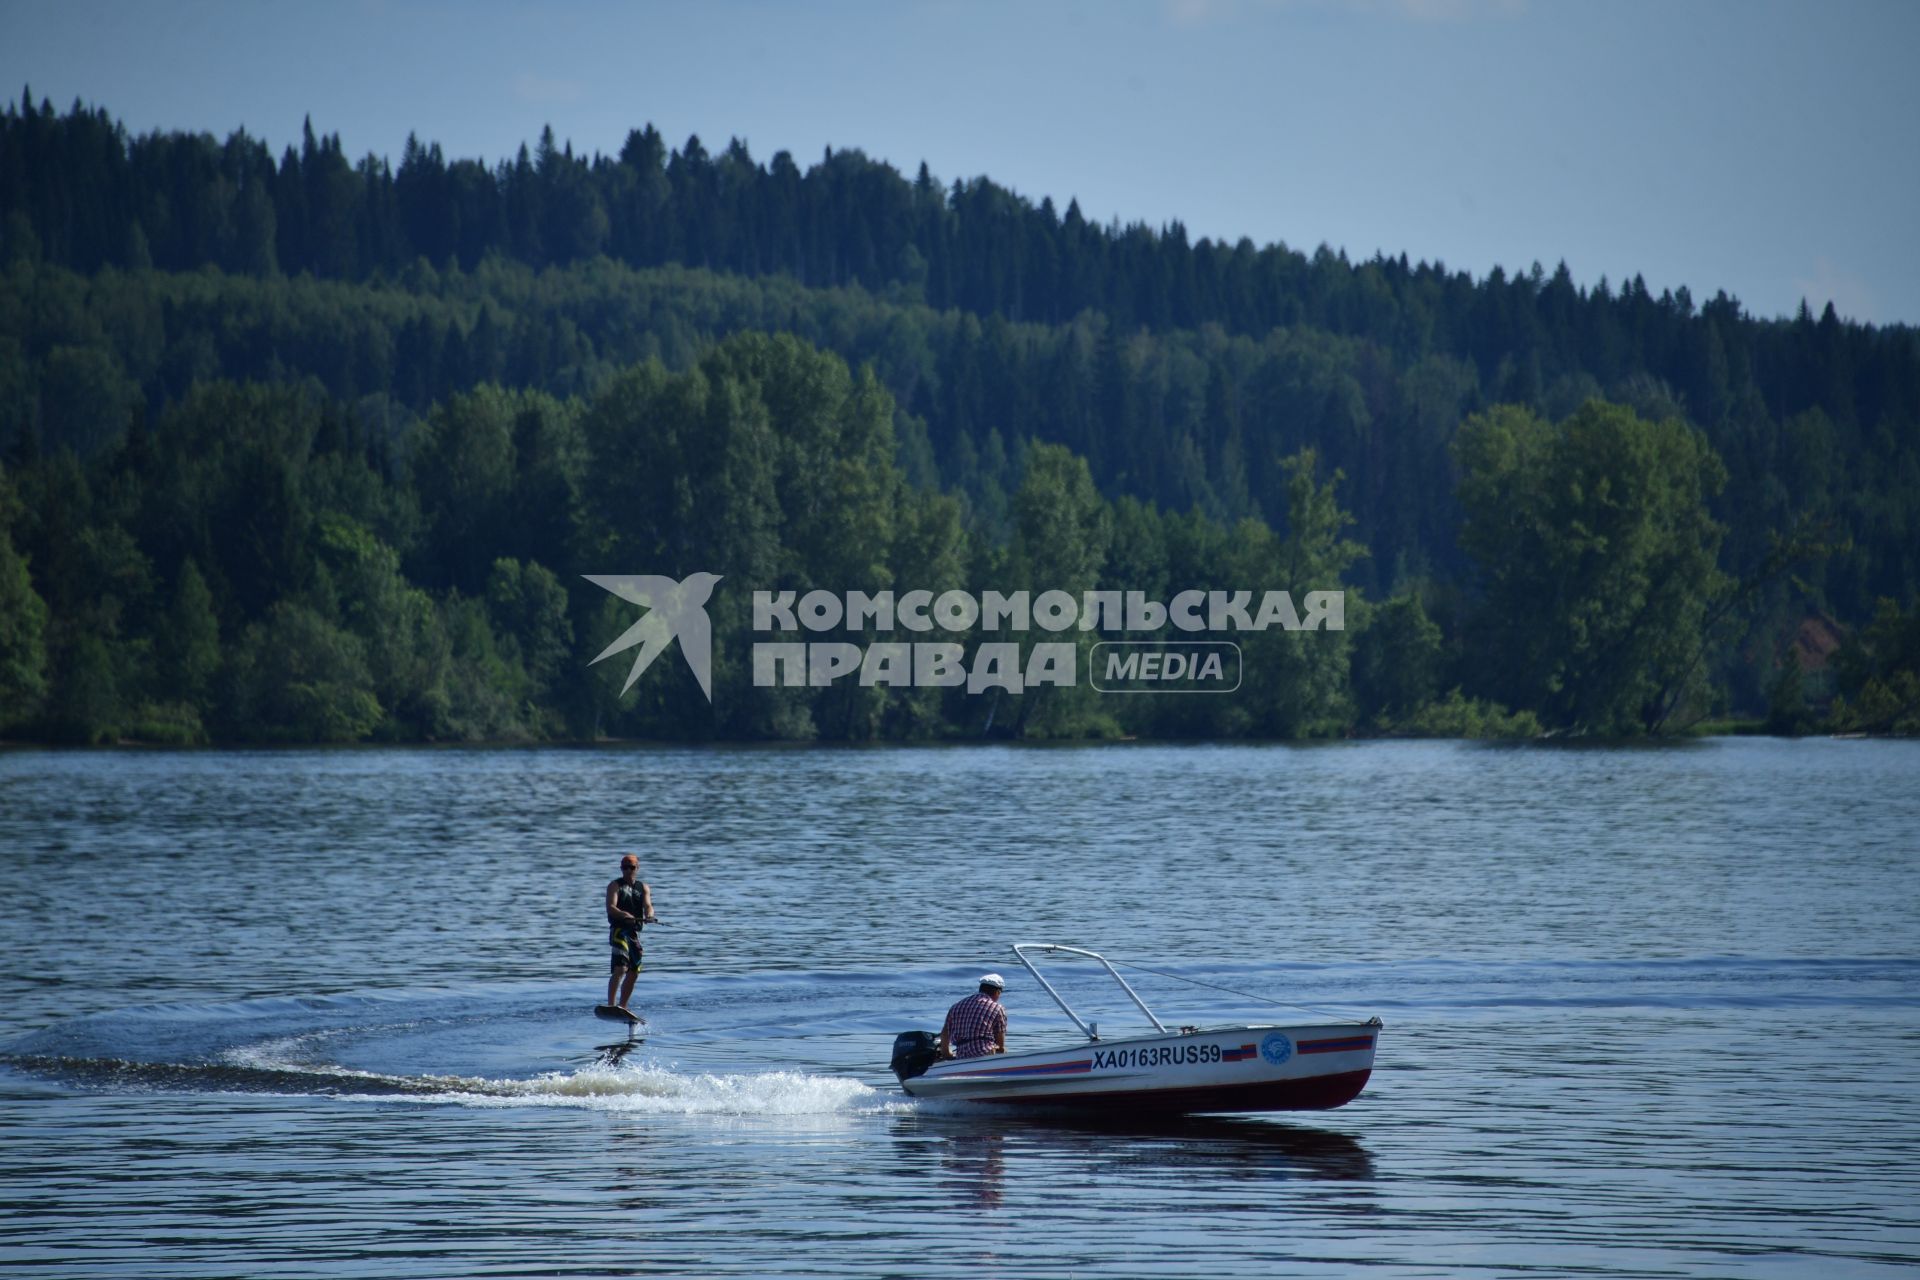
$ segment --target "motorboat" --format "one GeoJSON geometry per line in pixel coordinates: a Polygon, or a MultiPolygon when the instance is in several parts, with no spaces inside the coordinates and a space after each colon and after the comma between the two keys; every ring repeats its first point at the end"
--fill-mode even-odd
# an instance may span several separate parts
{"type": "Polygon", "coordinates": [[[1021,943],[1011,952],[1084,1035],[1084,1041],[1046,1048],[942,1060],[934,1034],[918,1030],[897,1035],[891,1065],[903,1088],[912,1098],[1159,1114],[1331,1109],[1349,1102],[1362,1091],[1372,1071],[1382,1020],[1167,1027],[1105,957],[1091,950],[1050,943],[1021,943]],[[1154,1032],[1106,1039],[1070,1005],[1034,962],[1034,955],[1083,957],[1098,963],[1153,1026],[1154,1032]]]}

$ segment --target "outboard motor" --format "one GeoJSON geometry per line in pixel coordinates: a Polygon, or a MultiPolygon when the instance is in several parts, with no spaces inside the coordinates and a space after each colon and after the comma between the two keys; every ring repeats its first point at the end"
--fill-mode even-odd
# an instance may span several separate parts
{"type": "Polygon", "coordinates": [[[921,1075],[939,1060],[938,1038],[935,1034],[924,1031],[910,1031],[897,1034],[893,1047],[891,1067],[897,1078],[902,1081],[921,1075]]]}

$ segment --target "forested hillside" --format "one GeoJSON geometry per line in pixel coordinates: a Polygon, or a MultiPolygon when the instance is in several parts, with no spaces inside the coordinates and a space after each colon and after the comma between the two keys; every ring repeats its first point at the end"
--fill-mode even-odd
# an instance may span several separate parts
{"type": "Polygon", "coordinates": [[[843,150],[808,168],[635,131],[618,157],[579,157],[552,140],[495,167],[410,141],[397,166],[312,134],[278,158],[246,134],[127,136],[105,112],[23,100],[0,121],[0,722],[46,737],[903,736],[987,732],[984,699],[747,689],[743,672],[720,670],[714,706],[657,677],[621,702],[582,653],[614,618],[582,572],[692,572],[727,548],[743,581],[834,587],[1042,582],[1049,567],[1118,589],[1349,585],[1351,633],[1294,660],[1283,653],[1230,709],[1028,697],[990,731],[1035,736],[1112,733],[1304,735],[1511,730],[1660,733],[1724,711],[1882,731],[1913,722],[1920,547],[1920,343],[1910,328],[1748,317],[1732,298],[1652,297],[1639,280],[1582,290],[1563,268],[1476,280],[1438,265],[1189,240],[1181,227],[1100,226],[977,179],[947,187],[843,150]],[[710,537],[633,519],[634,495],[665,483],[660,502],[695,495],[710,537]],[[857,465],[861,503],[825,496],[791,455],[857,465]],[[756,421],[713,456],[680,454],[720,405],[756,421]],[[837,546],[798,519],[824,502],[847,510],[837,546]],[[1842,647],[1804,682],[1809,627],[1842,647]],[[1077,547],[1054,546],[1057,510],[1076,511],[1077,547]]]}

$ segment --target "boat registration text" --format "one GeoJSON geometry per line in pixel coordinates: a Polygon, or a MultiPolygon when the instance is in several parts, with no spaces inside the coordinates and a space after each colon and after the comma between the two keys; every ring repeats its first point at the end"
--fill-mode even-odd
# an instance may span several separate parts
{"type": "Polygon", "coordinates": [[[1192,1064],[1210,1064],[1223,1062],[1223,1051],[1221,1045],[1208,1043],[1154,1045],[1093,1052],[1092,1065],[1094,1070],[1136,1068],[1192,1064]]]}

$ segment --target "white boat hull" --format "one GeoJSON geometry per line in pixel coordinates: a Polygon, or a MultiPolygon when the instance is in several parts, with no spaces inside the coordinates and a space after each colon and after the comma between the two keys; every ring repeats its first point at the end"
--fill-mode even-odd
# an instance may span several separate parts
{"type": "Polygon", "coordinates": [[[940,1062],[900,1083],[914,1098],[1007,1104],[1182,1113],[1222,1111],[1321,1110],[1342,1106],[1360,1093],[1371,1073],[1380,1025],[1376,1022],[1289,1026],[1259,1025],[1212,1027],[1188,1033],[1173,1032],[940,1062]]]}

